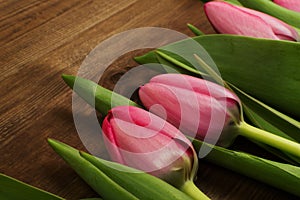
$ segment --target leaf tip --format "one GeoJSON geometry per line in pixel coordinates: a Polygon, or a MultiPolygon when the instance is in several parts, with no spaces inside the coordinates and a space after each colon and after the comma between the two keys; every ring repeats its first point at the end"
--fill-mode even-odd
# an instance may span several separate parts
{"type": "Polygon", "coordinates": [[[76,76],[64,74],[61,75],[61,76],[64,81],[69,87],[73,88],[76,78],[76,76]]]}

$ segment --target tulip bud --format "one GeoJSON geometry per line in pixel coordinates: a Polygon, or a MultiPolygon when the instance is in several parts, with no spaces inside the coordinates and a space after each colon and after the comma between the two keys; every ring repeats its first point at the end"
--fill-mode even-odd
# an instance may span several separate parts
{"type": "Polygon", "coordinates": [[[182,131],[190,136],[194,136],[198,139],[204,139],[204,136],[209,141],[214,142],[219,138],[218,145],[229,146],[236,135],[234,134],[235,130],[234,124],[239,122],[240,116],[239,100],[237,96],[223,87],[214,83],[201,79],[190,76],[178,74],[164,74],[156,76],[150,80],[150,82],[141,87],[139,91],[139,96],[144,106],[159,116],[164,117],[165,113],[167,121],[168,121],[182,131]],[[164,110],[155,108],[158,103],[164,110]],[[198,135],[192,135],[196,133],[198,135]]]}
{"type": "Polygon", "coordinates": [[[278,19],[264,13],[250,9],[230,4],[226,2],[220,1],[213,1],[205,4],[204,7],[205,12],[210,22],[218,32],[228,34],[234,34],[262,38],[266,38],[278,40],[282,40],[299,41],[300,38],[297,32],[294,28],[278,19]]]}
{"type": "Polygon", "coordinates": [[[110,155],[113,161],[135,168],[145,171],[162,179],[177,187],[181,187],[187,180],[193,180],[197,169],[197,156],[190,141],[175,127],[159,117],[140,108],[129,106],[119,106],[112,109],[105,118],[102,125],[104,141],[110,155]]]}
{"type": "Polygon", "coordinates": [[[294,11],[299,12],[300,12],[300,1],[298,0],[273,0],[273,2],[281,6],[294,11]]]}
{"type": "Polygon", "coordinates": [[[145,107],[154,113],[160,116],[165,117],[168,121],[188,135],[194,136],[193,133],[197,133],[196,138],[201,139],[205,138],[205,141],[210,142],[214,144],[218,140],[219,145],[226,146],[230,145],[236,136],[239,135],[246,137],[279,149],[295,156],[300,157],[300,144],[258,128],[252,126],[248,124],[241,118],[240,107],[241,103],[239,99],[235,94],[221,86],[205,80],[181,74],[164,74],[153,77],[150,82],[140,88],[139,93],[140,98],[145,107]]]}

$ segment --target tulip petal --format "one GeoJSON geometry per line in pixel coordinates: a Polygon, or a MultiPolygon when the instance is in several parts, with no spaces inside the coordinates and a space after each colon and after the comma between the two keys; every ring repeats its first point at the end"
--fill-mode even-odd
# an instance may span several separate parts
{"type": "Polygon", "coordinates": [[[159,83],[184,89],[191,90],[200,94],[208,95],[213,97],[216,99],[230,99],[239,103],[240,103],[239,98],[233,93],[229,91],[223,87],[212,82],[186,75],[180,74],[162,74],[154,77],[149,81],[152,83],[159,83]]]}
{"type": "Polygon", "coordinates": [[[299,40],[299,36],[295,30],[287,24],[277,19],[260,12],[238,6],[235,6],[225,2],[209,2],[204,5],[204,9],[207,16],[209,20],[212,24],[218,31],[222,33],[233,34],[256,37],[274,39],[278,40],[284,38],[291,40],[299,40]],[[284,35],[286,37],[280,37],[284,35]]]}
{"type": "Polygon", "coordinates": [[[246,12],[242,12],[237,7],[224,2],[209,2],[204,5],[204,9],[207,16],[212,25],[216,28],[218,32],[222,33],[231,34],[235,34],[247,36],[258,37],[265,38],[278,39],[274,34],[270,25],[268,25],[265,21],[258,17],[254,15],[250,14],[246,12]]]}
{"type": "Polygon", "coordinates": [[[158,171],[169,166],[173,167],[176,161],[186,154],[187,150],[191,147],[190,141],[177,129],[173,126],[157,116],[150,113],[140,108],[124,106],[120,106],[112,109],[108,114],[103,123],[104,140],[112,159],[113,160],[132,167],[148,172],[153,172],[158,171]],[[178,145],[177,140],[183,141],[184,144],[178,145]]]}
{"type": "MultiPolygon", "coordinates": [[[[214,98],[208,95],[203,94],[184,89],[158,83],[151,82],[140,88],[139,95],[141,100],[146,108],[150,109],[153,104],[159,104],[166,109],[167,115],[167,120],[185,133],[191,136],[191,137],[195,137],[195,133],[197,133],[197,138],[203,138],[209,133],[208,137],[215,138],[221,134],[224,125],[229,117],[227,113],[227,107],[218,101],[214,98]],[[214,120],[219,121],[215,124],[214,120]],[[165,98],[160,98],[163,96],[165,98]]],[[[155,114],[160,115],[159,111],[154,110],[155,114]]]]}
{"type": "Polygon", "coordinates": [[[300,12],[300,1],[298,0],[273,0],[273,2],[281,6],[294,11],[299,12],[300,12]]]}
{"type": "Polygon", "coordinates": [[[271,27],[276,36],[280,38],[280,39],[293,40],[291,41],[295,40],[297,41],[299,40],[299,36],[295,29],[291,27],[291,26],[276,18],[261,12],[254,10],[242,7],[239,7],[239,9],[240,9],[251,14],[255,15],[259,17],[268,23],[271,27]]]}
{"type": "Polygon", "coordinates": [[[264,13],[268,14],[285,22],[292,26],[293,26],[299,29],[300,27],[299,18],[300,20],[300,13],[290,10],[279,5],[270,0],[239,0],[240,3],[245,7],[260,11],[264,13]]]}
{"type": "Polygon", "coordinates": [[[122,157],[119,151],[118,144],[114,134],[113,133],[112,128],[109,121],[110,119],[110,117],[106,117],[108,118],[105,118],[102,124],[102,130],[106,132],[108,134],[103,134],[103,136],[105,144],[109,143],[113,145],[106,145],[108,152],[111,152],[112,160],[113,160],[119,163],[124,164],[125,162],[122,157]]]}

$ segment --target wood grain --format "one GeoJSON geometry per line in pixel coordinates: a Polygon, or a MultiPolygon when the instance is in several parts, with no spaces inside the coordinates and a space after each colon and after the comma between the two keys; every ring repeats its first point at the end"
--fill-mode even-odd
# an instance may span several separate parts
{"type": "MultiPolygon", "coordinates": [[[[68,199],[75,199],[98,196],[86,185],[52,150],[46,142],[46,138],[51,137],[71,145],[81,150],[85,150],[77,134],[72,117],[71,91],[63,82],[59,76],[63,73],[75,75],[82,62],[91,50],[102,41],[117,33],[134,28],[150,26],[169,28],[192,36],[191,32],[187,29],[186,24],[191,22],[206,33],[215,33],[206,19],[202,9],[202,3],[196,0],[167,0],[163,1],[155,0],[150,1],[124,0],[110,1],[98,0],[67,0],[63,1],[57,0],[48,1],[44,0],[0,0],[0,43],[1,47],[0,60],[0,95],[1,115],[0,128],[0,172],[68,199]]],[[[219,200],[248,199],[297,199],[286,193],[208,163],[201,162],[197,183],[200,188],[213,199],[219,200]]],[[[132,59],[133,55],[140,55],[143,51],[129,53],[123,56],[111,65],[102,84],[111,89],[121,73],[131,67],[137,65],[132,59]]],[[[239,139],[240,144],[246,145],[258,152],[262,151],[245,140],[239,139]]]]}

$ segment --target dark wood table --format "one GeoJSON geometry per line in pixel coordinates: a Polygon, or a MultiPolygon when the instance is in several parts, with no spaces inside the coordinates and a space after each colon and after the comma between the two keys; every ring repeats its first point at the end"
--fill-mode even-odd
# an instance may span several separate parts
{"type": "MultiPolygon", "coordinates": [[[[150,1],[124,0],[113,1],[95,0],[49,0],[0,0],[0,43],[1,49],[0,56],[1,104],[0,117],[0,172],[68,199],[77,199],[98,196],[95,192],[84,182],[76,174],[47,144],[46,139],[50,137],[64,142],[81,150],[85,150],[74,126],[72,114],[72,92],[63,82],[60,75],[63,73],[76,75],[79,67],[89,52],[104,40],[117,33],[139,27],[163,27],[178,31],[193,37],[193,35],[186,26],[187,23],[192,23],[208,34],[214,33],[203,12],[202,3],[196,0],[154,0],[150,1]]],[[[211,164],[201,161],[200,162],[197,184],[208,196],[215,200],[254,199],[298,199],[293,196],[279,190],[211,164]]],[[[137,65],[132,59],[134,55],[141,55],[141,52],[133,52],[121,57],[111,67],[117,73],[118,67],[123,69],[137,65]]],[[[244,139],[239,138],[235,148],[252,149],[252,153],[264,154],[262,150],[244,139]]],[[[113,86],[108,78],[104,83],[108,88],[113,86]]]]}

